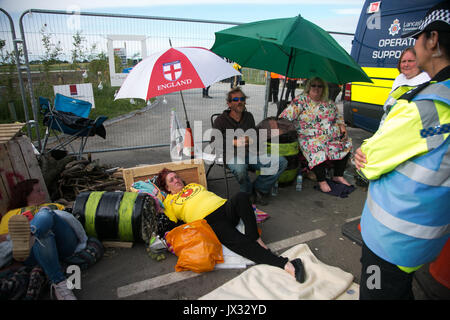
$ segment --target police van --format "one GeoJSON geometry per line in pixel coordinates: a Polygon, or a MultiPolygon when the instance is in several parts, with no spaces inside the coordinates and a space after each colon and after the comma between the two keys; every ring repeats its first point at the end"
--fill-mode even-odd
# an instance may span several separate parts
{"type": "Polygon", "coordinates": [[[383,104],[387,99],[392,87],[393,81],[399,74],[397,67],[398,61],[403,50],[415,45],[415,39],[411,38],[402,39],[401,35],[411,32],[419,27],[426,12],[433,6],[443,0],[389,0],[381,1],[365,0],[352,44],[351,55],[371,79],[374,83],[356,82],[346,84],[344,90],[344,120],[350,126],[359,127],[374,133],[378,128],[380,120],[383,114],[383,104]]]}

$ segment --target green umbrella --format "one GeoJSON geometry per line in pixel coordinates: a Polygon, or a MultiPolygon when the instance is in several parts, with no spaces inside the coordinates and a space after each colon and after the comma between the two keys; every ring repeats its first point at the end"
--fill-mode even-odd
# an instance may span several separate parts
{"type": "Polygon", "coordinates": [[[324,30],[299,15],[298,17],[266,20],[239,25],[215,33],[216,39],[211,51],[235,61],[242,66],[270,71],[293,78],[311,78],[317,75],[328,82],[342,84],[353,81],[372,82],[362,69],[346,51],[324,30]]]}

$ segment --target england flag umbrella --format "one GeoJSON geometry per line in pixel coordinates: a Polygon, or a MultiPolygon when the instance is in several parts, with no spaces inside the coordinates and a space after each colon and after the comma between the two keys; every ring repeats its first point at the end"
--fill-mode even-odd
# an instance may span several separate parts
{"type": "Polygon", "coordinates": [[[185,147],[189,148],[192,159],[194,154],[194,147],[191,128],[189,122],[182,92],[184,90],[199,88],[205,88],[216,82],[241,74],[223,59],[208,49],[199,47],[179,47],[177,48],[171,48],[165,51],[153,54],[143,60],[134,67],[130,72],[116,95],[115,100],[125,98],[139,98],[147,100],[154,97],[179,91],[181,96],[186,119],[186,124],[185,147]]]}
{"type": "MultiPolygon", "coordinates": [[[[205,88],[216,82],[241,74],[223,59],[208,49],[199,47],[179,47],[177,48],[171,48],[165,51],[153,54],[143,60],[134,67],[127,77],[116,95],[115,100],[125,98],[138,98],[149,100],[150,98],[174,92],[197,88],[205,88]]],[[[181,95],[187,123],[188,119],[183,97],[181,93],[181,95]]]]}

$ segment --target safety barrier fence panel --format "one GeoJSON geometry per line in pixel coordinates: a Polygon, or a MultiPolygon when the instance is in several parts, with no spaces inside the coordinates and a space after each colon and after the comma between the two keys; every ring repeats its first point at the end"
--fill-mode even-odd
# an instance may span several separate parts
{"type": "Polygon", "coordinates": [[[10,113],[8,102],[11,100],[10,95],[17,90],[18,93],[17,86],[7,85],[13,82],[11,78],[16,75],[17,71],[15,63],[14,50],[12,39],[12,32],[9,14],[1,8],[0,13],[0,66],[1,64],[0,73],[0,104],[1,102],[0,115],[1,119],[7,119],[17,120],[17,113],[14,108],[10,113]]]}
{"type": "MultiPolygon", "coordinates": [[[[58,11],[31,10],[23,14],[20,22],[23,32],[34,91],[35,99],[40,96],[53,97],[56,92],[88,100],[93,96],[94,108],[90,117],[94,118],[99,115],[107,115],[109,119],[106,129],[107,135],[105,140],[97,136],[90,139],[85,150],[94,151],[136,148],[169,144],[169,122],[171,109],[175,108],[180,121],[185,122],[179,93],[156,98],[154,102],[137,99],[127,99],[114,101],[114,94],[119,88],[128,70],[147,55],[173,47],[194,46],[210,48],[214,41],[214,32],[234,25],[233,23],[183,19],[75,12],[76,14],[58,11]]],[[[183,92],[190,122],[203,121],[205,125],[209,125],[209,115],[224,108],[225,82],[210,87],[210,94],[214,99],[202,99],[201,89],[183,92]]]]}
{"type": "MultiPolygon", "coordinates": [[[[186,122],[180,93],[174,93],[148,101],[137,99],[128,99],[114,100],[114,96],[130,68],[150,54],[173,47],[192,46],[211,48],[215,39],[214,32],[239,24],[235,22],[217,21],[85,12],[30,9],[24,12],[19,20],[20,34],[24,43],[17,50],[21,57],[22,69],[26,70],[26,84],[22,87],[22,91],[26,89],[28,110],[38,126],[31,134],[36,146],[40,145],[44,130],[37,100],[40,95],[53,99],[56,92],[94,102],[94,108],[89,118],[94,119],[101,114],[110,117],[106,123],[106,139],[96,136],[89,139],[85,151],[94,152],[117,151],[162,146],[170,144],[170,113],[174,108],[181,124],[185,126],[186,122]]],[[[187,116],[193,130],[200,130],[204,134],[210,126],[210,116],[227,108],[225,99],[226,93],[230,88],[230,81],[226,80],[212,85],[209,90],[210,99],[202,97],[202,88],[184,91],[183,96],[187,111],[187,116]]],[[[266,82],[264,70],[242,68],[243,91],[250,97],[247,102],[247,109],[254,114],[256,122],[262,121],[263,117],[276,114],[276,106],[266,102],[266,82]]],[[[1,52],[11,52],[13,47],[11,37],[0,13],[0,39],[5,41],[1,52]]],[[[9,65],[6,60],[1,60],[0,69],[3,74],[9,65]]],[[[20,85],[13,80],[13,91],[18,95],[20,85]]],[[[346,42],[350,44],[349,34],[336,36],[346,38],[346,42]]],[[[20,101],[20,94],[17,99],[16,108],[20,101]]]]}
{"type": "MultiPolygon", "coordinates": [[[[7,123],[21,121],[30,123],[30,116],[31,108],[28,107],[24,83],[23,81],[24,75],[20,69],[20,64],[17,62],[24,58],[21,55],[21,50],[18,44],[22,42],[16,35],[14,22],[9,13],[0,7],[0,123],[7,123]]],[[[29,137],[31,135],[31,125],[27,127],[29,137]]]]}

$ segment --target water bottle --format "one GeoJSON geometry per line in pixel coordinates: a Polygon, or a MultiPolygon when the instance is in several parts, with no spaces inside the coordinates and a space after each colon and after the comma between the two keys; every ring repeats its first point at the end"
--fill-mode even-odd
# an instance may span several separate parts
{"type": "Polygon", "coordinates": [[[276,196],[278,193],[278,182],[276,182],[272,188],[272,196],[276,196]]]}
{"type": "Polygon", "coordinates": [[[301,173],[300,172],[297,176],[296,183],[296,191],[300,191],[302,190],[302,186],[303,178],[301,173]]]}

